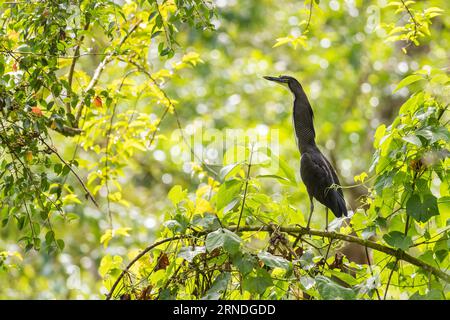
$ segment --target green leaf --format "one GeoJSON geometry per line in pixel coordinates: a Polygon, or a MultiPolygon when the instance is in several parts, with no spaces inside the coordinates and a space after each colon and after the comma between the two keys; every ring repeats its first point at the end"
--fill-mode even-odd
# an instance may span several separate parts
{"type": "Polygon", "coordinates": [[[187,194],[187,190],[183,191],[182,187],[180,185],[176,185],[172,187],[168,194],[168,197],[172,202],[175,206],[179,203],[186,198],[187,194]]]}
{"type": "Polygon", "coordinates": [[[218,218],[214,215],[205,213],[203,217],[199,214],[194,215],[193,219],[191,224],[194,226],[198,226],[201,227],[206,230],[213,231],[218,230],[216,229],[220,228],[220,224],[218,218]]]}
{"type": "Polygon", "coordinates": [[[252,255],[248,254],[237,254],[232,257],[232,264],[236,266],[243,276],[245,276],[254,270],[252,269],[257,266],[257,262],[255,258],[252,255]]]}
{"type": "Polygon", "coordinates": [[[269,274],[266,270],[259,268],[256,273],[256,276],[248,276],[244,278],[243,283],[243,288],[251,293],[254,293],[263,294],[268,287],[273,285],[273,283],[272,279],[269,274]]]}
{"type": "Polygon", "coordinates": [[[221,228],[213,232],[209,233],[207,237],[205,242],[206,248],[209,252],[213,251],[214,249],[222,247],[226,251],[231,254],[238,252],[242,239],[234,233],[226,229],[221,228]]]}
{"type": "Polygon", "coordinates": [[[260,258],[264,263],[266,265],[273,268],[281,268],[287,270],[291,270],[292,266],[291,262],[282,257],[276,256],[269,253],[269,252],[262,251],[258,253],[259,260],[260,258]]]}
{"type": "Polygon", "coordinates": [[[163,224],[165,227],[175,232],[178,232],[182,230],[183,228],[183,226],[177,220],[171,219],[166,221],[163,224]]]}
{"type": "Polygon", "coordinates": [[[31,52],[31,50],[29,46],[25,44],[24,44],[20,46],[15,50],[17,51],[26,53],[24,52],[31,52]]]}
{"type": "Polygon", "coordinates": [[[239,197],[238,197],[234,199],[228,204],[223,208],[223,212],[222,213],[224,214],[234,209],[238,203],[240,203],[241,198],[239,197]]]}
{"type": "Polygon", "coordinates": [[[155,31],[151,36],[152,39],[156,37],[163,32],[161,31],[155,31]]]}
{"type": "Polygon", "coordinates": [[[352,300],[356,298],[356,292],[352,289],[341,286],[330,279],[326,277],[320,275],[315,278],[317,287],[320,295],[323,299],[328,300],[352,300]]]}
{"type": "Polygon", "coordinates": [[[402,137],[403,140],[410,143],[415,145],[419,147],[423,146],[422,145],[422,143],[420,139],[415,135],[410,135],[402,137]]]}
{"type": "Polygon", "coordinates": [[[298,184],[297,183],[294,171],[293,170],[284,160],[280,158],[275,156],[276,155],[271,155],[272,158],[274,158],[274,161],[278,161],[281,171],[283,172],[286,178],[290,181],[293,186],[295,186],[298,184]]]}
{"type": "Polygon", "coordinates": [[[389,233],[384,235],[383,238],[386,242],[389,245],[393,247],[401,249],[405,251],[410,247],[413,243],[410,236],[406,236],[401,232],[397,231],[393,231],[389,233]]]}
{"type": "Polygon", "coordinates": [[[410,300],[444,300],[445,298],[440,290],[435,289],[431,289],[425,295],[421,295],[418,290],[408,299],[410,300]]]}
{"type": "Polygon", "coordinates": [[[411,75],[400,81],[400,82],[394,90],[393,93],[397,92],[400,89],[408,85],[418,81],[420,80],[424,80],[423,76],[419,75],[411,75]]]}
{"type": "Polygon", "coordinates": [[[436,256],[440,262],[444,261],[444,260],[448,255],[449,254],[450,240],[448,235],[446,232],[435,244],[433,250],[436,256]]]}
{"type": "Polygon", "coordinates": [[[179,252],[178,255],[178,257],[180,257],[190,262],[198,255],[206,252],[206,248],[203,246],[197,246],[195,247],[189,246],[187,247],[182,247],[179,252]]]}
{"type": "Polygon", "coordinates": [[[315,282],[314,278],[311,277],[307,275],[305,275],[300,277],[300,284],[305,288],[303,289],[307,290],[311,289],[314,286],[316,282],[315,282]]]}
{"type": "Polygon", "coordinates": [[[258,178],[271,178],[279,180],[282,182],[290,182],[290,180],[284,177],[282,177],[277,175],[271,174],[267,174],[269,175],[259,175],[255,177],[258,178]]]}
{"type": "Polygon", "coordinates": [[[358,280],[357,280],[351,275],[347,273],[339,271],[340,270],[337,269],[333,270],[327,270],[328,273],[333,276],[341,280],[349,285],[354,286],[359,284],[358,280]]]}
{"type": "Polygon", "coordinates": [[[237,198],[241,191],[242,181],[234,179],[232,180],[227,181],[220,186],[216,196],[216,206],[218,211],[219,211],[225,207],[237,198]]]}
{"type": "Polygon", "coordinates": [[[54,241],[54,237],[55,235],[53,231],[48,231],[45,236],[46,243],[49,244],[54,241]]]}
{"type": "Polygon", "coordinates": [[[158,13],[156,10],[152,12],[149,16],[148,21],[150,22],[158,13]]]}
{"type": "Polygon", "coordinates": [[[65,246],[65,244],[63,240],[62,239],[58,239],[56,242],[58,247],[60,251],[64,251],[63,250],[65,246]]]}
{"type": "Polygon", "coordinates": [[[226,290],[231,279],[231,273],[229,272],[225,272],[220,274],[219,274],[215,280],[214,281],[210,288],[206,293],[204,297],[201,298],[201,300],[218,300],[221,296],[226,290]]]}
{"type": "Polygon", "coordinates": [[[232,163],[225,166],[220,170],[219,175],[219,176],[222,181],[227,179],[226,178],[229,176],[238,173],[241,168],[243,164],[242,162],[238,162],[236,163],[232,163]]]}
{"type": "Polygon", "coordinates": [[[439,215],[439,211],[436,197],[430,193],[425,195],[414,194],[409,198],[406,204],[406,213],[417,221],[421,222],[425,222],[429,220],[432,216],[439,215]]]}
{"type": "Polygon", "coordinates": [[[65,165],[64,166],[62,170],[61,175],[66,176],[71,171],[69,166],[65,165]]]}

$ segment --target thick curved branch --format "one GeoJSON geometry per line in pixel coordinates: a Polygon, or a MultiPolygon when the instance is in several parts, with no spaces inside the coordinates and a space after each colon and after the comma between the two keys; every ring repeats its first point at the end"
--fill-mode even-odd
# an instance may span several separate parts
{"type": "MultiPolygon", "coordinates": [[[[336,239],[359,244],[367,247],[387,254],[414,265],[434,274],[437,277],[449,283],[450,283],[450,275],[414,257],[399,249],[395,249],[369,240],[365,240],[354,236],[341,234],[338,233],[308,229],[301,227],[280,227],[279,230],[283,232],[292,233],[303,235],[311,235],[329,238],[330,239],[336,239]]],[[[272,228],[269,226],[245,226],[239,228],[239,231],[262,231],[271,232],[272,228]]],[[[229,227],[229,231],[235,231],[237,227],[229,227]]]]}
{"type": "MultiPolygon", "coordinates": [[[[311,235],[328,238],[332,240],[336,239],[359,244],[366,247],[382,252],[421,268],[431,273],[437,277],[449,283],[450,283],[450,275],[412,256],[401,250],[397,250],[377,243],[369,240],[365,240],[354,236],[341,234],[334,232],[314,230],[301,227],[280,227],[277,229],[282,232],[304,235],[311,235]]],[[[107,300],[110,300],[119,282],[134,264],[135,263],[148,252],[162,244],[175,240],[177,240],[188,237],[182,235],[169,238],[167,238],[150,245],[137,255],[126,267],[121,273],[114,283],[106,297],[107,300]]],[[[239,231],[273,232],[273,226],[265,225],[267,226],[244,226],[239,228],[239,231]]],[[[237,226],[233,226],[226,228],[231,231],[236,231],[237,226]]]]}

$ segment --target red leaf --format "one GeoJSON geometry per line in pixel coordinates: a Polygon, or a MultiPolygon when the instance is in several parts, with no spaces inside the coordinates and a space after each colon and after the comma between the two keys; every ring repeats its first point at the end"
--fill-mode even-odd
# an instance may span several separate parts
{"type": "Polygon", "coordinates": [[[93,101],[94,106],[98,108],[102,107],[102,99],[98,96],[96,96],[93,101]]]}
{"type": "Polygon", "coordinates": [[[36,106],[31,108],[31,112],[37,116],[39,116],[39,117],[43,115],[42,110],[38,107],[36,106]]]}

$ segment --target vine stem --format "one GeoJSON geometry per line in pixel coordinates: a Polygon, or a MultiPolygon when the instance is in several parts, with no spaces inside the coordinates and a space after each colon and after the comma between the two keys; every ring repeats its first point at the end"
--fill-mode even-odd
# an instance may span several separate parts
{"type": "Polygon", "coordinates": [[[311,19],[312,17],[313,3],[314,0],[311,0],[310,3],[309,9],[309,13],[306,27],[305,28],[304,34],[305,32],[306,34],[309,30],[311,19]]]}
{"type": "MultiPolygon", "coordinates": [[[[399,260],[398,256],[395,261],[394,266],[391,271],[389,275],[388,280],[386,285],[386,289],[384,295],[383,300],[386,300],[387,295],[389,287],[391,282],[392,276],[396,268],[399,261],[399,260]]],[[[406,237],[409,229],[410,218],[411,217],[407,214],[404,232],[404,236],[406,237]]],[[[415,188],[416,180],[418,176],[418,171],[415,171],[414,173],[412,185],[412,195],[414,192],[415,188]]],[[[403,202],[402,205],[399,207],[403,207],[403,202]]]]}
{"type": "MultiPolygon", "coordinates": [[[[370,256],[368,251],[367,246],[363,247],[365,248],[366,259],[367,259],[369,269],[372,276],[373,277],[374,275],[371,263],[370,256]]],[[[375,288],[375,291],[379,301],[380,299],[381,301],[381,297],[377,288],[375,288]]]]}
{"type": "Polygon", "coordinates": [[[248,187],[248,183],[249,183],[251,168],[252,164],[253,148],[253,144],[251,150],[250,154],[248,167],[244,191],[242,207],[241,208],[237,226],[236,228],[236,232],[238,232],[243,212],[245,205],[248,187]]]}

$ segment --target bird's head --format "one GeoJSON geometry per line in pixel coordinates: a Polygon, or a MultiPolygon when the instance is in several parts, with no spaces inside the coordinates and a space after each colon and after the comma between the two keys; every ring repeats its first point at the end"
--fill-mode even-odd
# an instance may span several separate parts
{"type": "Polygon", "coordinates": [[[285,75],[280,75],[279,77],[265,76],[264,75],[264,79],[271,81],[276,82],[283,85],[284,86],[288,87],[292,92],[295,92],[297,88],[301,87],[300,83],[293,77],[285,75]]]}

